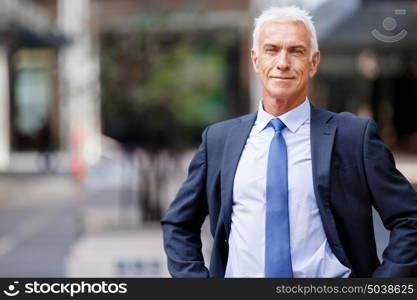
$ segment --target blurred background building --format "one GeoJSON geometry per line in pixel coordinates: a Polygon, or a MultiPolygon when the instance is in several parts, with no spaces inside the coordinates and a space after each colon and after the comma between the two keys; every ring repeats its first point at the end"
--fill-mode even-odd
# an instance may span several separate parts
{"type": "MultiPolygon", "coordinates": [[[[253,20],[263,9],[273,5],[298,5],[312,12],[317,30],[322,61],[310,89],[309,98],[317,106],[335,111],[347,111],[374,118],[378,124],[381,136],[394,152],[398,167],[414,185],[417,181],[417,1],[327,0],[261,0],[229,1],[211,0],[0,0],[0,276],[140,277],[167,276],[159,221],[186,175],[186,168],[199,142],[202,130],[209,124],[256,110],[260,97],[260,87],[250,62],[251,37],[253,20]]],[[[379,256],[389,237],[379,219],[375,217],[379,256]]],[[[203,232],[205,254],[209,253],[210,238],[205,224],[203,232]]]]}

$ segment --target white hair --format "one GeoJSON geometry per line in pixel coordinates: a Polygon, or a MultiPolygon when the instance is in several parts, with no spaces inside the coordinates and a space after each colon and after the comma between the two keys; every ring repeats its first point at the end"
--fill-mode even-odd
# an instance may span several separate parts
{"type": "Polygon", "coordinates": [[[298,7],[294,6],[290,6],[286,7],[272,7],[265,10],[256,18],[254,22],[253,39],[253,48],[256,53],[259,53],[259,38],[260,30],[263,24],[268,21],[277,22],[302,22],[310,34],[310,59],[318,50],[318,45],[316,31],[312,21],[312,17],[307,11],[303,10],[298,7]]]}

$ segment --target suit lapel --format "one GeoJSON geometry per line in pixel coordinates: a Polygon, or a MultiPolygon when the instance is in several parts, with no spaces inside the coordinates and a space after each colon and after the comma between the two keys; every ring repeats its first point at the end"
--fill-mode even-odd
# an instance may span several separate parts
{"type": "Polygon", "coordinates": [[[256,113],[255,113],[242,117],[235,125],[231,127],[225,144],[224,153],[221,170],[221,182],[222,190],[221,188],[222,210],[226,233],[226,237],[228,238],[230,232],[233,197],[233,186],[235,174],[239,160],[248,137],[256,118],[256,113]]]}
{"type": "Polygon", "coordinates": [[[312,106],[311,109],[311,121],[310,125],[311,139],[311,149],[312,161],[313,179],[316,196],[322,203],[325,207],[329,205],[329,193],[330,177],[331,157],[336,129],[336,126],[326,123],[333,117],[329,112],[317,109],[312,106]]]}
{"type": "Polygon", "coordinates": [[[311,137],[310,135],[311,144],[312,166],[314,190],[324,230],[331,249],[338,259],[346,266],[350,267],[351,265],[342,246],[330,204],[330,193],[331,161],[336,130],[336,126],[328,123],[333,116],[330,112],[317,109],[311,106],[311,121],[310,125],[311,137]]]}

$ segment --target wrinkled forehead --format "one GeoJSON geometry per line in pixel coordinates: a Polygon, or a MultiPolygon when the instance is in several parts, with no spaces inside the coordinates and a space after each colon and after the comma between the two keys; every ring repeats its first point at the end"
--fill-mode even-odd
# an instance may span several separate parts
{"type": "Polygon", "coordinates": [[[282,44],[293,46],[300,45],[310,49],[311,45],[311,39],[310,34],[308,30],[304,24],[300,21],[281,22],[273,21],[267,21],[260,27],[259,38],[259,46],[261,47],[267,44],[282,46],[282,44]]]}

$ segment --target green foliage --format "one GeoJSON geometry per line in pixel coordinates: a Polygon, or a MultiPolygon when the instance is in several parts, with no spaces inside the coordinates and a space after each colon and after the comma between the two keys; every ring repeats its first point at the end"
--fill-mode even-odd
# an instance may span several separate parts
{"type": "Polygon", "coordinates": [[[189,146],[198,141],[203,128],[209,124],[227,118],[226,103],[226,55],[225,50],[214,43],[201,42],[191,39],[179,39],[172,36],[150,36],[146,34],[122,36],[108,34],[103,40],[101,61],[102,67],[102,74],[103,116],[105,133],[123,142],[131,143],[153,149],[170,147],[178,149],[189,146]]]}

